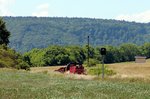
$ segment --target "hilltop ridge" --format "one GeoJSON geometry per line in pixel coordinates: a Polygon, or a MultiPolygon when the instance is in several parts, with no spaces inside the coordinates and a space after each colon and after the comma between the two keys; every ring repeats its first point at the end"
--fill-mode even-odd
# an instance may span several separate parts
{"type": "Polygon", "coordinates": [[[20,52],[25,52],[30,50],[34,48],[44,48],[50,45],[77,45],[81,46],[87,44],[87,37],[89,34],[90,38],[90,44],[93,46],[108,45],[112,45],[117,46],[123,43],[132,43],[140,45],[146,42],[150,42],[150,24],[148,23],[139,23],[122,21],[112,20],[100,19],[80,18],[70,18],[64,17],[66,18],[60,17],[4,17],[5,22],[7,23],[6,25],[8,29],[11,33],[10,41],[10,45],[9,46],[20,52]]]}

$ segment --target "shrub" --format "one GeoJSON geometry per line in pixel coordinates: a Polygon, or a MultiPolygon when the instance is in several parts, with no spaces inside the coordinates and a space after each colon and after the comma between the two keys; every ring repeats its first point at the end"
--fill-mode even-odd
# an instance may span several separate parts
{"type": "Polygon", "coordinates": [[[0,68],[7,67],[6,63],[4,61],[0,60],[0,68]]]}
{"type": "MultiPolygon", "coordinates": [[[[90,57],[89,62],[89,67],[95,66],[97,66],[95,65],[100,63],[101,62],[95,59],[91,59],[90,57]]],[[[85,66],[87,66],[88,68],[88,64],[87,60],[84,62],[85,66]]]]}
{"type": "Polygon", "coordinates": [[[17,65],[16,66],[17,69],[21,69],[30,70],[30,66],[25,62],[23,61],[21,62],[17,65]]]}
{"type": "Polygon", "coordinates": [[[18,53],[17,53],[13,50],[7,47],[8,46],[0,45],[0,68],[13,68],[22,69],[29,70],[29,66],[30,67],[28,63],[24,61],[22,55],[18,53]]]}
{"type": "MultiPolygon", "coordinates": [[[[98,65],[94,67],[88,67],[87,69],[87,73],[91,75],[100,75],[102,72],[102,65],[98,64],[100,65],[98,65]]],[[[107,74],[108,76],[116,74],[114,71],[107,68],[107,65],[104,66],[105,71],[104,71],[106,76],[107,74]]]]}

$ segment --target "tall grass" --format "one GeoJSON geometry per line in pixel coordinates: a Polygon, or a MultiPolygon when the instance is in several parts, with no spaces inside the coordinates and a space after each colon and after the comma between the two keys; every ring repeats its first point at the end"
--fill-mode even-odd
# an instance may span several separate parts
{"type": "Polygon", "coordinates": [[[107,99],[111,98],[112,99],[132,99],[130,98],[137,99],[148,99],[150,96],[150,85],[149,83],[141,82],[135,81],[137,82],[120,81],[122,80],[117,81],[113,80],[85,80],[78,80],[67,78],[64,77],[58,74],[48,73],[42,72],[44,73],[30,73],[27,71],[21,71],[4,69],[0,69],[0,99],[107,99]]]}

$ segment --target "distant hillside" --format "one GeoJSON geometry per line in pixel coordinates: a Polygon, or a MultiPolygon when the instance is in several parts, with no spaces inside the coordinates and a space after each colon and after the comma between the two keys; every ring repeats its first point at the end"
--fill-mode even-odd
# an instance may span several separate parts
{"type": "Polygon", "coordinates": [[[144,43],[145,42],[150,42],[150,23],[146,24],[131,22],[120,21],[112,20],[95,19],[83,18],[71,18],[45,17],[41,18],[33,17],[4,17],[5,22],[6,20],[8,30],[11,32],[10,42],[10,46],[20,52],[25,52],[30,50],[34,48],[44,48],[50,45],[85,45],[87,42],[87,37],[89,34],[90,38],[90,44],[94,46],[101,45],[109,44],[110,45],[119,45],[123,43],[128,43],[126,42],[134,43],[139,45],[144,43]]]}

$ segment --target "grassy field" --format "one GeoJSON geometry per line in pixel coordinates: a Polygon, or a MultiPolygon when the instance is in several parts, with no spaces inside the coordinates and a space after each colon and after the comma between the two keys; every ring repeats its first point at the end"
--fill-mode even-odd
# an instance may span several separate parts
{"type": "Polygon", "coordinates": [[[138,64],[133,62],[121,63],[112,64],[108,64],[108,67],[114,70],[117,74],[111,77],[107,77],[105,80],[101,80],[99,77],[86,75],[76,75],[62,74],[55,72],[54,71],[54,70],[60,68],[58,67],[39,67],[31,68],[31,71],[27,71],[1,68],[0,71],[0,99],[149,99],[150,97],[150,60],[146,60],[148,61],[144,64],[138,64]]]}
{"type": "Polygon", "coordinates": [[[138,63],[132,62],[118,63],[110,64],[108,65],[110,69],[111,69],[117,73],[118,74],[113,76],[119,78],[134,78],[149,79],[150,81],[150,59],[149,59],[145,61],[147,62],[145,63],[138,63]]]}
{"type": "Polygon", "coordinates": [[[150,95],[150,83],[149,81],[145,81],[129,79],[122,80],[122,79],[110,79],[101,80],[97,78],[95,78],[91,80],[80,79],[76,79],[72,78],[75,76],[70,76],[52,72],[55,68],[55,67],[52,68],[47,71],[48,67],[44,68],[40,69],[36,68],[32,68],[31,71],[26,71],[6,69],[0,69],[0,99],[149,99],[150,95]]]}

